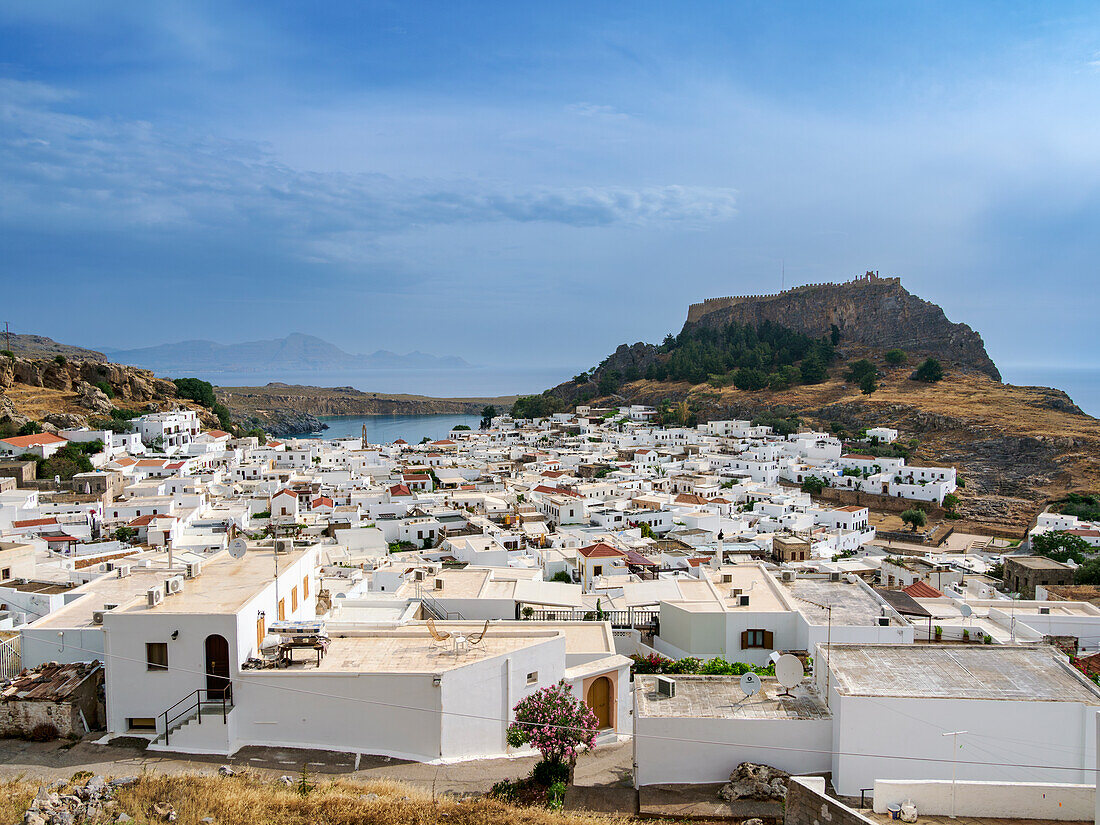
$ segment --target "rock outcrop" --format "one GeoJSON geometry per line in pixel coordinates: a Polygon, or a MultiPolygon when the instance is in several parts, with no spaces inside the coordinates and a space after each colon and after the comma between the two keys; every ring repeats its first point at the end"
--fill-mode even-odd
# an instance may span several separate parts
{"type": "Polygon", "coordinates": [[[712,299],[690,306],[686,326],[722,327],[733,321],[756,326],[768,320],[813,337],[829,336],[836,326],[842,345],[857,345],[885,350],[897,347],[913,355],[932,356],[947,364],[980,371],[999,381],[1000,373],[986,351],[981,336],[966,324],[950,322],[939,306],[910,294],[896,278],[880,278],[872,272],[863,277],[846,283],[799,286],[773,295],[732,297],[712,299]]]}
{"type": "Polygon", "coordinates": [[[785,800],[789,774],[779,769],[757,763],[743,762],[736,767],[729,777],[729,782],[721,787],[718,794],[721,799],[730,802],[740,800],[785,800]]]}

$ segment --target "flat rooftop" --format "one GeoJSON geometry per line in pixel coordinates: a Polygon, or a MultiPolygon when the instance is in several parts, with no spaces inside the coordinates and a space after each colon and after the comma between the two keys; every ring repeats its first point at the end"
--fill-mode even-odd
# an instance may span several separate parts
{"type": "Polygon", "coordinates": [[[793,720],[827,719],[831,714],[812,686],[806,681],[792,689],[790,697],[780,696],[784,689],[773,678],[763,677],[762,691],[747,697],[741,690],[739,684],[740,676],[669,676],[675,683],[675,697],[663,697],[656,693],[656,676],[636,676],[634,686],[639,716],[654,718],[689,717],[696,718],[782,719],[793,720]]]}
{"type": "Polygon", "coordinates": [[[835,677],[832,684],[844,695],[916,698],[985,699],[1019,701],[1079,702],[1089,705],[1100,705],[1100,692],[1069,666],[1061,655],[1048,646],[1021,646],[979,645],[942,647],[930,645],[832,645],[824,656],[835,677]]]}
{"type": "MultiPolygon", "coordinates": [[[[491,622],[481,643],[456,652],[452,641],[435,642],[425,625],[411,625],[395,629],[333,636],[328,651],[319,666],[312,651],[295,651],[296,664],[283,672],[352,673],[376,672],[435,673],[452,669],[558,639],[564,639],[567,654],[614,654],[613,639],[604,623],[567,622],[559,623],[491,622]]],[[[436,622],[436,630],[466,636],[482,632],[485,622],[436,622]]]]}
{"type": "Polygon", "coordinates": [[[1013,563],[1034,570],[1067,570],[1072,569],[1068,565],[1043,556],[1013,556],[1009,555],[1004,560],[1006,564],[1011,561],[1013,563]]]}
{"type": "Polygon", "coordinates": [[[791,603],[812,625],[826,625],[829,620],[828,611],[819,606],[832,606],[831,620],[834,625],[859,626],[876,625],[881,614],[882,604],[861,585],[842,581],[836,582],[825,579],[813,579],[798,576],[794,581],[781,583],[791,597],[791,603]]]}
{"type": "MultiPolygon", "coordinates": [[[[234,613],[274,580],[276,556],[272,547],[257,547],[250,545],[243,559],[234,559],[223,551],[202,562],[202,574],[196,578],[184,580],[182,592],[167,596],[157,607],[150,607],[144,599],[120,608],[125,613],[146,612],[212,614],[234,613]]],[[[279,553],[277,557],[280,571],[288,569],[290,565],[302,558],[311,548],[296,548],[289,552],[279,553]]],[[[167,576],[167,571],[160,570],[160,581],[154,581],[149,587],[162,582],[167,576]]]]}

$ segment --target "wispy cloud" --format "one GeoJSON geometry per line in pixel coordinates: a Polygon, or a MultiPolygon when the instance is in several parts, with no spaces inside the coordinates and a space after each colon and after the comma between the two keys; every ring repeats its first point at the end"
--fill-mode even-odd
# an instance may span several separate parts
{"type": "Polygon", "coordinates": [[[622,226],[707,225],[736,216],[735,192],[727,188],[670,185],[637,187],[525,185],[457,179],[433,180],[364,173],[310,172],[278,162],[261,144],[172,131],[143,122],[81,116],[65,111],[66,94],[46,86],[9,81],[0,86],[0,173],[7,185],[0,207],[0,220],[7,224],[64,229],[181,228],[246,229],[298,238],[312,247],[348,232],[372,236],[434,225],[510,222],[540,222],[577,227],[622,226]]]}

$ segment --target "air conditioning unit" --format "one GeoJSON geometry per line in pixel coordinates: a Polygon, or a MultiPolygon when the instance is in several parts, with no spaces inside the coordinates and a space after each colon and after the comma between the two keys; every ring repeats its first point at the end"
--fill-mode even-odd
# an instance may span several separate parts
{"type": "Polygon", "coordinates": [[[165,597],[165,592],[163,586],[155,586],[147,590],[147,603],[149,607],[154,607],[162,603],[165,597]]]}
{"type": "Polygon", "coordinates": [[[425,581],[425,571],[421,570],[413,570],[413,580],[418,582],[425,581]]]}
{"type": "Polygon", "coordinates": [[[185,577],[188,579],[193,579],[200,575],[202,567],[202,563],[198,561],[186,563],[185,572],[185,577]]]}
{"type": "Polygon", "coordinates": [[[444,579],[438,577],[434,579],[434,590],[444,590],[444,579]]]}
{"type": "Polygon", "coordinates": [[[123,578],[127,577],[131,575],[132,569],[131,565],[127,564],[121,564],[116,567],[116,574],[118,578],[123,578]]]}
{"type": "Polygon", "coordinates": [[[116,565],[113,561],[105,562],[106,572],[110,572],[114,570],[116,565]]]}
{"type": "Polygon", "coordinates": [[[890,626],[890,618],[887,616],[879,616],[877,619],[879,626],[890,626]]]}
{"type": "Polygon", "coordinates": [[[781,580],[784,582],[790,582],[794,581],[795,577],[795,571],[791,570],[784,570],[781,574],[781,580]]]}
{"type": "Polygon", "coordinates": [[[104,620],[104,616],[106,611],[101,610],[97,611],[92,611],[92,621],[93,625],[102,625],[104,620]]]}
{"type": "Polygon", "coordinates": [[[721,579],[721,583],[732,583],[733,579],[733,574],[722,574],[721,579]]]}
{"type": "Polygon", "coordinates": [[[293,551],[293,539],[285,539],[278,539],[275,544],[275,553],[288,553],[293,551]]]}
{"type": "Polygon", "coordinates": [[[183,576],[179,576],[178,575],[170,578],[165,581],[165,591],[170,595],[182,592],[184,580],[183,576]]]}
{"type": "Polygon", "coordinates": [[[841,579],[841,574],[838,572],[830,572],[829,577],[829,582],[839,582],[841,579]]]}
{"type": "Polygon", "coordinates": [[[656,692],[659,697],[671,698],[675,696],[675,680],[665,677],[659,675],[656,679],[656,692]]]}
{"type": "Polygon", "coordinates": [[[108,564],[104,563],[99,563],[97,566],[97,571],[101,573],[109,572],[108,564]]]}
{"type": "Polygon", "coordinates": [[[738,595],[738,605],[747,607],[750,603],[750,595],[738,595]]]}

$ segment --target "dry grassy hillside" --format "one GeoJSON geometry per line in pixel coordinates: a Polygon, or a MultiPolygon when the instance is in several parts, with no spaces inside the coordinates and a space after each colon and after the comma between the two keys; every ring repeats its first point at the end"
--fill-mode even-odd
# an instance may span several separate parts
{"type": "MultiPolygon", "coordinates": [[[[431,825],[442,822],[451,825],[593,825],[631,822],[628,818],[553,812],[545,809],[516,807],[483,798],[457,799],[445,796],[440,799],[395,782],[307,781],[314,787],[303,795],[294,784],[288,787],[251,773],[230,777],[188,775],[168,777],[143,774],[135,784],[119,789],[112,801],[98,807],[94,818],[77,817],[73,825],[97,825],[115,822],[121,812],[132,818],[135,824],[167,821],[159,811],[174,811],[177,825],[283,825],[431,825]]],[[[41,786],[27,781],[0,783],[0,823],[24,822],[24,813],[41,786]]],[[[69,795],[85,783],[86,777],[55,792],[69,795]]]]}

